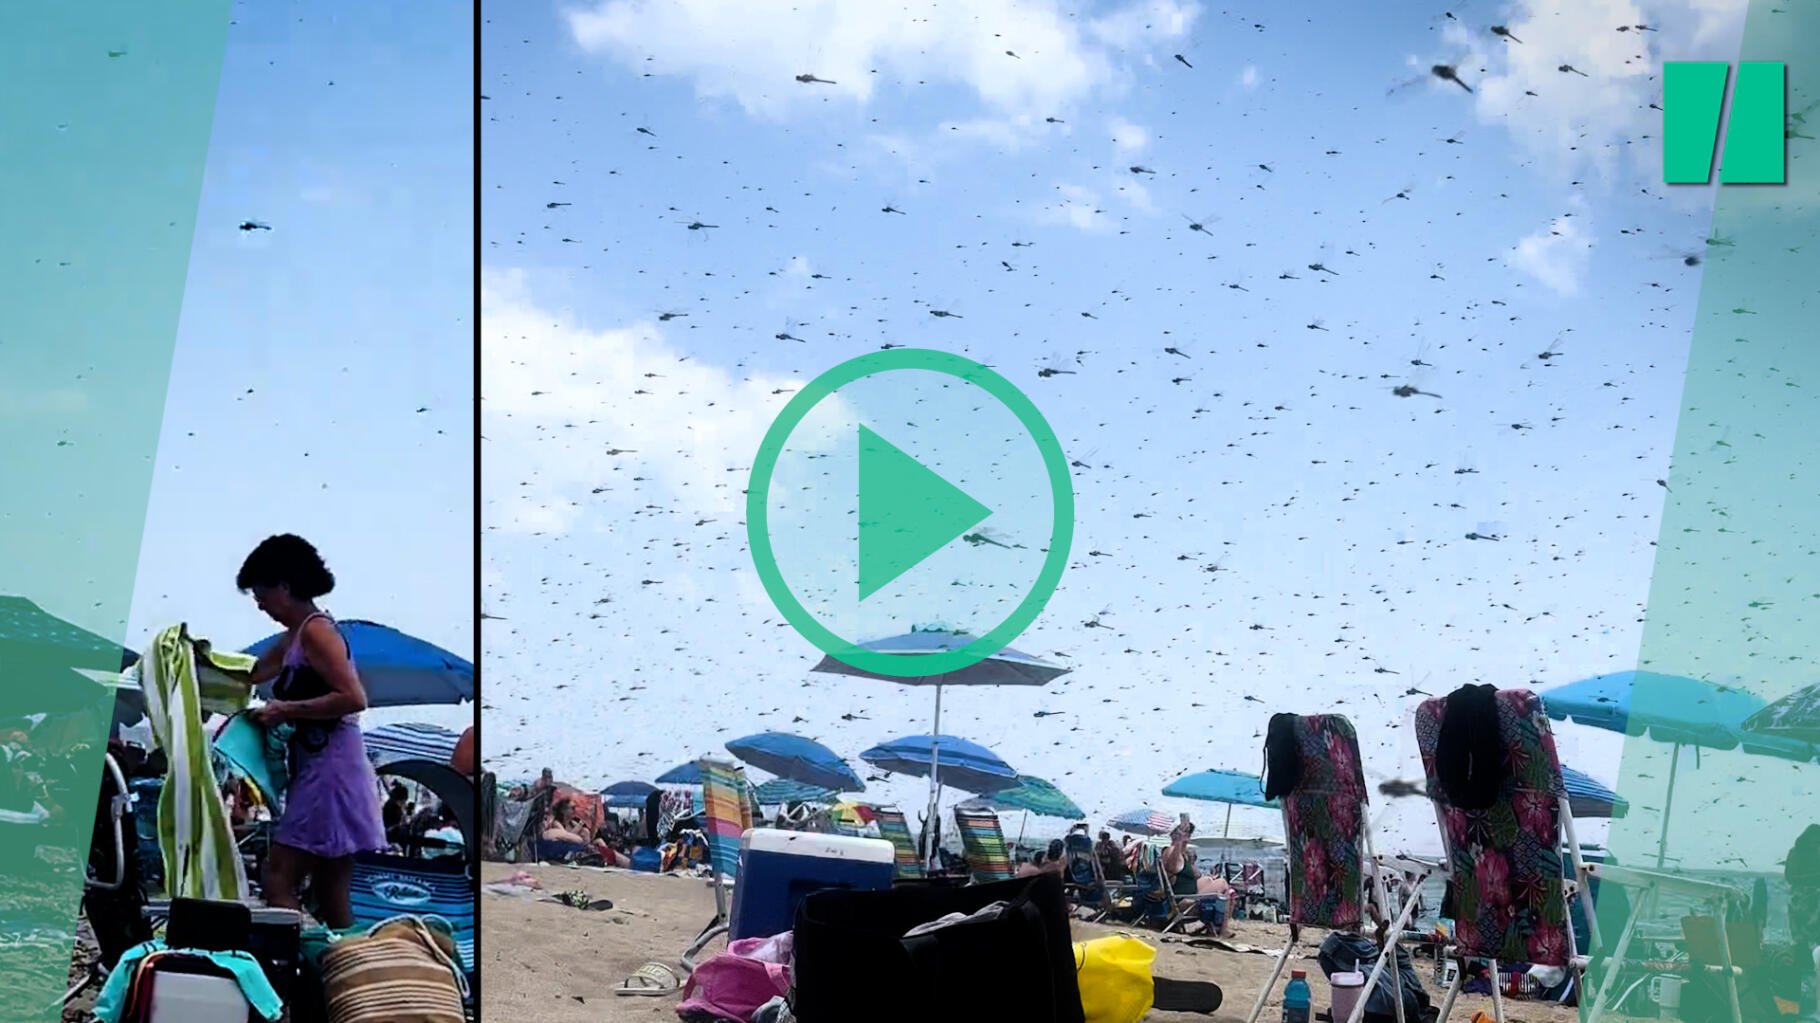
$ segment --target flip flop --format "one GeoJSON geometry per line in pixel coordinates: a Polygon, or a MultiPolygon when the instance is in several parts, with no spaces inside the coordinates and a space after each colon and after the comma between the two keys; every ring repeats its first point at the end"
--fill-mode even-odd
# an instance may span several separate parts
{"type": "Polygon", "coordinates": [[[1212,1015],[1223,1002],[1223,993],[1217,984],[1209,982],[1185,981],[1156,976],[1153,980],[1153,1008],[1160,1011],[1189,1012],[1212,1015]]]}
{"type": "Polygon", "coordinates": [[[660,997],[677,992],[681,987],[681,982],[673,970],[661,963],[647,962],[641,966],[615,989],[615,994],[622,996],[637,996],[660,997]]]}

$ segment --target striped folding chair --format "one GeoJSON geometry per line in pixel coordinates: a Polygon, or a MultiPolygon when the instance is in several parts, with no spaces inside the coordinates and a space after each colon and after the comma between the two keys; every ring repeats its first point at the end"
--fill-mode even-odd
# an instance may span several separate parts
{"type": "MultiPolygon", "coordinates": [[[[1370,995],[1384,973],[1386,962],[1398,945],[1389,937],[1399,933],[1413,909],[1413,897],[1400,910],[1394,926],[1380,904],[1383,889],[1377,880],[1377,861],[1372,851],[1367,792],[1355,729],[1344,715],[1293,716],[1293,735],[1301,766],[1296,784],[1282,799],[1288,861],[1289,939],[1266,986],[1259,994],[1246,1023],[1255,1023],[1301,939],[1304,926],[1355,934],[1363,933],[1368,917],[1374,918],[1380,951],[1347,1023],[1359,1023],[1370,995]]],[[[1404,1019],[1403,998],[1393,998],[1399,1023],[1404,1019]]],[[[1411,864],[1418,872],[1431,867],[1411,864]]]]}
{"type": "MultiPolygon", "coordinates": [[[[1451,803],[1435,766],[1449,698],[1425,700],[1416,710],[1415,729],[1430,798],[1434,805],[1447,861],[1439,873],[1448,879],[1455,922],[1453,941],[1441,954],[1459,960],[1486,959],[1495,972],[1499,961],[1563,967],[1578,978],[1586,964],[1576,948],[1567,899],[1576,894],[1581,899],[1592,941],[1598,943],[1596,915],[1592,911],[1589,870],[1574,833],[1569,801],[1548,718],[1541,698],[1525,688],[1497,691],[1498,748],[1482,752],[1506,764],[1506,776],[1496,799],[1485,809],[1464,809],[1451,803]],[[1574,869],[1563,869],[1564,848],[1574,869]]],[[[1439,1019],[1445,1022],[1463,982],[1463,967],[1442,1002],[1439,1019]]],[[[1493,984],[1493,1014],[1498,1023],[1504,1020],[1499,984],[1493,984]]],[[[1605,990],[1592,1003],[1589,1019],[1597,1017],[1605,990]]]]}
{"type": "Polygon", "coordinates": [[[895,856],[895,877],[899,880],[923,880],[928,876],[918,855],[915,841],[908,829],[905,815],[899,809],[877,809],[875,819],[882,837],[893,845],[895,856]]]}
{"type": "Polygon", "coordinates": [[[961,838],[972,881],[977,882],[1004,880],[1013,877],[1013,866],[997,815],[989,811],[972,811],[955,808],[954,813],[955,824],[961,838]]]}
{"type": "Polygon", "coordinates": [[[729,928],[728,902],[738,873],[742,838],[752,825],[751,802],[747,796],[748,788],[742,768],[725,759],[705,757],[699,761],[702,783],[703,823],[709,852],[710,880],[716,903],[716,916],[680,957],[685,972],[693,972],[693,958],[712,940],[727,933],[729,928]]]}

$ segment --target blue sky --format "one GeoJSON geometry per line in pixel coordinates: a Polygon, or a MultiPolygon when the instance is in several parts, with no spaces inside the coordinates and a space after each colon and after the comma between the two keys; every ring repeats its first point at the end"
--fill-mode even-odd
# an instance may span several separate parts
{"type": "MultiPolygon", "coordinates": [[[[138,648],[159,628],[182,621],[220,643],[244,647],[275,629],[233,585],[242,558],[267,534],[292,530],[318,544],[339,580],[325,606],[343,616],[381,620],[466,655],[473,648],[472,82],[472,24],[466,9],[351,8],[333,17],[292,5],[237,4],[228,38],[129,627],[129,643],[138,648]],[[270,231],[240,231],[243,220],[269,224],[270,231]]],[[[388,712],[459,726],[472,707],[388,712]]]]}
{"type": "MultiPolygon", "coordinates": [[[[1469,680],[1543,687],[1634,665],[1699,278],[1713,193],[1659,187],[1659,60],[1736,57],[1742,2],[1411,5],[1325,5],[1297,18],[1266,4],[1224,10],[1192,3],[612,3],[521,6],[488,21],[483,40],[483,598],[487,605],[487,754],[503,777],[549,765],[582,784],[645,777],[766,727],[813,734],[844,754],[929,726],[929,692],[807,672],[820,654],[783,624],[755,579],[742,525],[744,476],[763,431],[794,389],[831,365],[889,343],[949,349],[994,366],[1039,403],[1076,466],[1077,528],[1070,568],[1047,612],[1016,644],[1074,668],[1046,690],[948,691],[943,726],[1058,784],[1099,819],[1143,803],[1218,820],[1219,810],[1160,799],[1165,781],[1199,767],[1255,768],[1270,712],[1343,710],[1357,722],[1373,777],[1416,775],[1408,687],[1439,694],[1469,680]],[[1472,92],[1427,73],[1454,64],[1472,92]]],[[[1557,729],[1567,762],[1612,782],[1620,743],[1566,724],[1557,729]]],[[[1432,847],[1422,808],[1390,806],[1382,824],[1410,847],[1432,847]]],[[[918,807],[922,782],[894,778],[868,795],[918,807]]],[[[1271,832],[1271,816],[1239,814],[1234,831],[1271,832]]]]}

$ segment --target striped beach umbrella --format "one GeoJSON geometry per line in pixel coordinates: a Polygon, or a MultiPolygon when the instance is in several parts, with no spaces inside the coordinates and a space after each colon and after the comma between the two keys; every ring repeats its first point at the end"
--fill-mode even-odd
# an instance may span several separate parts
{"type": "Polygon", "coordinates": [[[1167,834],[1174,828],[1176,821],[1160,811],[1148,808],[1137,808],[1123,813],[1109,820],[1107,825],[1114,830],[1150,837],[1167,834]]]}
{"type": "Polygon", "coordinates": [[[363,739],[368,757],[377,768],[403,760],[419,759],[445,765],[451,761],[459,736],[451,730],[430,724],[414,723],[395,723],[379,726],[364,733],[363,739]]]}

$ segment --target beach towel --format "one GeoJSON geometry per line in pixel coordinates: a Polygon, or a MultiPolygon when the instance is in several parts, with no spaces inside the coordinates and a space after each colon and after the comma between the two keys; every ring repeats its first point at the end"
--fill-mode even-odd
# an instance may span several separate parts
{"type": "Polygon", "coordinates": [[[1438,779],[1449,803],[1464,810],[1484,810],[1500,796],[1504,775],[1504,744],[1500,737],[1500,718],[1497,691],[1492,685],[1464,685],[1446,697],[1442,721],[1434,754],[1438,779]]]}
{"type": "Polygon", "coordinates": [[[727,951],[710,957],[695,966],[682,990],[683,997],[677,1008],[678,1015],[686,1020],[699,1016],[710,1019],[750,1020],[762,1006],[777,997],[787,995],[790,989],[790,934],[786,931],[782,936],[740,939],[730,942],[727,951]]]}
{"type": "Polygon", "coordinates": [[[1289,916],[1293,923],[1345,931],[1360,928],[1363,918],[1364,865],[1363,816],[1366,792],[1355,730],[1344,716],[1328,714],[1292,718],[1299,766],[1298,782],[1282,799],[1289,842],[1289,916]]]}
{"type": "MultiPolygon", "coordinates": [[[[209,739],[203,729],[203,697],[197,673],[197,647],[182,624],[160,631],[137,666],[155,738],[166,754],[168,767],[158,806],[158,831],[167,889],[172,897],[238,901],[248,894],[247,879],[226,808],[211,766],[209,739]]],[[[210,653],[206,658],[217,672],[222,664],[251,669],[254,658],[210,653]]]]}
{"type": "Polygon", "coordinates": [[[1561,857],[1560,798],[1565,791],[1554,741],[1541,699],[1529,690],[1509,689],[1496,693],[1498,728],[1493,736],[1478,738],[1472,756],[1498,758],[1506,764],[1496,800],[1483,809],[1466,809],[1451,803],[1439,776],[1448,703],[1443,697],[1426,701],[1416,709],[1416,733],[1429,791],[1438,811],[1451,872],[1443,913],[1455,921],[1454,944],[1462,956],[1555,966],[1567,966],[1570,936],[1561,857]]]}

